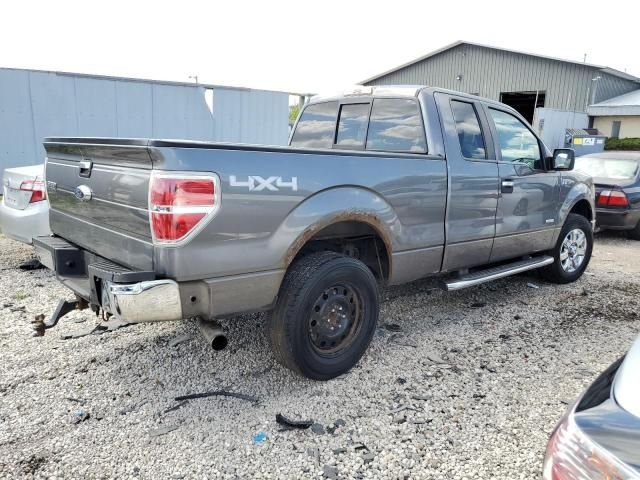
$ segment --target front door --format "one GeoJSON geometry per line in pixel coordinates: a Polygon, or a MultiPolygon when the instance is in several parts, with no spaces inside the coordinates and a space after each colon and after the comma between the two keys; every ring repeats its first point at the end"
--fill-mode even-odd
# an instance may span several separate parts
{"type": "Polygon", "coordinates": [[[495,219],[498,196],[498,166],[488,124],[480,103],[469,97],[457,96],[439,92],[435,94],[444,132],[447,161],[450,183],[448,191],[446,225],[446,243],[442,270],[449,271],[485,264],[489,262],[495,231],[495,219]]]}
{"type": "Polygon", "coordinates": [[[557,171],[547,171],[545,165],[545,148],[522,119],[509,111],[487,106],[485,110],[495,139],[500,180],[500,192],[496,217],[496,232],[491,257],[492,262],[516,257],[552,248],[554,229],[558,227],[559,175],[557,171]]]}

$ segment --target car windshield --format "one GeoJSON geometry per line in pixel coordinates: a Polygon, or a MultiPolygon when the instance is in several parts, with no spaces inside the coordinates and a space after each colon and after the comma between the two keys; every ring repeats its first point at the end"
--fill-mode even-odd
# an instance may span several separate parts
{"type": "Polygon", "coordinates": [[[638,160],[622,159],[601,158],[595,157],[578,157],[575,163],[575,169],[583,173],[585,173],[593,177],[621,180],[622,179],[633,179],[637,174],[640,162],[638,160]]]}

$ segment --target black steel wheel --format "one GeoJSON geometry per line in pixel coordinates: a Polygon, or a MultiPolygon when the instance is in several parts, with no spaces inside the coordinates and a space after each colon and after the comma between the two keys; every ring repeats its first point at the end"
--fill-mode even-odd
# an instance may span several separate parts
{"type": "Polygon", "coordinates": [[[359,260],[329,251],[311,254],[296,261],[290,268],[283,281],[275,308],[268,316],[267,333],[276,358],[283,365],[311,379],[326,380],[336,377],[352,368],[360,359],[369,345],[377,324],[379,304],[377,283],[371,271],[359,260]]]}

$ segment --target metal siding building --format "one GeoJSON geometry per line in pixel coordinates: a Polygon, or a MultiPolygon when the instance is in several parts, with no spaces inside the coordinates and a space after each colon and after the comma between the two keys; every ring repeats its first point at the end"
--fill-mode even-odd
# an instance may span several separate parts
{"type": "Polygon", "coordinates": [[[176,138],[197,140],[286,145],[288,140],[288,93],[188,83],[155,81],[54,72],[0,68],[0,173],[7,167],[41,163],[45,155],[41,140],[48,136],[87,136],[176,138]]]}
{"type": "Polygon", "coordinates": [[[460,41],[364,81],[364,85],[422,84],[471,93],[500,101],[502,93],[519,92],[545,92],[544,107],[568,111],[585,112],[589,104],[599,102],[638,89],[640,85],[640,79],[619,71],[601,66],[536,55],[460,41]],[[599,77],[597,81],[591,80],[599,77]]]}

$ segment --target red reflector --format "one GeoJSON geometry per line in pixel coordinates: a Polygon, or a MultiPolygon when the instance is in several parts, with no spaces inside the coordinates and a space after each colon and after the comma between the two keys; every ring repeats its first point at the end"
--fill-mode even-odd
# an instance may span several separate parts
{"type": "Polygon", "coordinates": [[[46,199],[46,190],[43,182],[37,180],[33,181],[23,181],[20,186],[20,191],[27,191],[32,192],[30,198],[29,203],[35,203],[46,199]]]}
{"type": "Polygon", "coordinates": [[[203,177],[195,176],[191,177],[169,176],[165,174],[151,177],[149,200],[150,217],[153,237],[155,241],[166,242],[175,242],[182,239],[195,229],[205,218],[217,210],[219,198],[217,196],[217,177],[203,177]]]}

